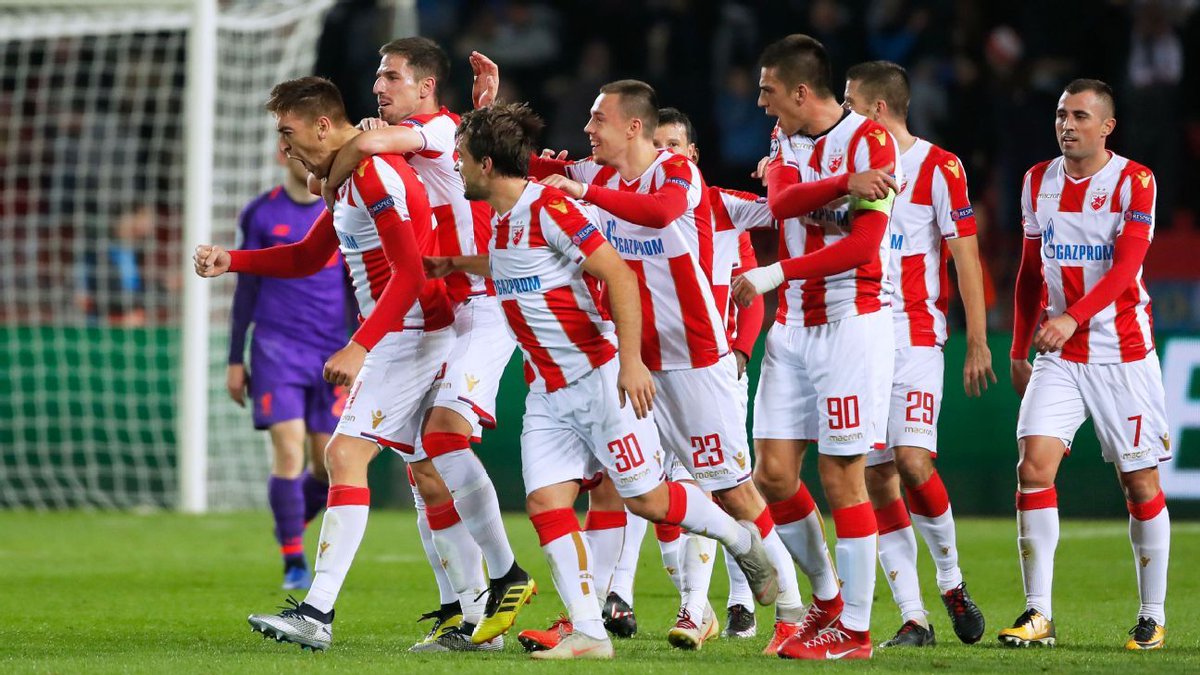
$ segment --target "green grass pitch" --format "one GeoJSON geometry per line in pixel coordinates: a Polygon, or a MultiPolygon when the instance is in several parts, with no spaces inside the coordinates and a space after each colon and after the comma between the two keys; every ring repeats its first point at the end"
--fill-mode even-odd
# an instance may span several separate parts
{"type": "MultiPolygon", "coordinates": [[[[0,672],[338,672],[501,673],[515,667],[544,672],[631,673],[723,673],[741,669],[780,671],[814,667],[758,654],[770,631],[769,611],[759,610],[760,637],[748,641],[713,640],[696,654],[669,648],[664,637],[677,607],[677,597],[663,572],[652,535],[647,536],[638,574],[636,607],[640,630],[635,639],[615,642],[617,657],[612,663],[546,664],[528,661],[514,637],[501,654],[410,655],[406,650],[423,632],[415,617],[436,606],[436,592],[418,540],[412,511],[373,512],[366,536],[339,602],[333,649],[319,655],[263,639],[249,630],[246,615],[274,609],[286,594],[279,590],[280,569],[266,512],[192,517],[174,514],[54,513],[0,512],[0,672]]],[[[932,584],[933,567],[923,548],[920,564],[926,602],[940,642],[933,650],[878,652],[872,662],[819,664],[815,667],[885,671],[1200,671],[1200,522],[1177,522],[1174,528],[1168,611],[1168,647],[1162,652],[1128,653],[1121,648],[1138,606],[1125,521],[1064,521],[1055,588],[1055,610],[1060,646],[1054,649],[1005,650],[995,641],[995,632],[1023,610],[1012,520],[959,520],[960,553],[969,587],[987,617],[988,630],[981,644],[966,647],[956,641],[932,584]]],[[[513,513],[507,523],[520,560],[539,581],[541,593],[520,617],[517,629],[544,626],[561,610],[529,521],[513,513]]],[[[887,639],[900,623],[883,576],[879,575],[873,624],[875,641],[887,639]]],[[[722,619],[726,586],[722,563],[718,563],[711,597],[722,619]]]]}

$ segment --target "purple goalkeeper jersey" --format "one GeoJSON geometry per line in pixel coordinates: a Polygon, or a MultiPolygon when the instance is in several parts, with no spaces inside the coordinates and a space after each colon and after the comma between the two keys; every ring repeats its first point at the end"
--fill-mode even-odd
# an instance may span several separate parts
{"type": "MultiPolygon", "coordinates": [[[[318,273],[304,278],[286,279],[244,274],[238,275],[231,316],[229,364],[244,363],[246,332],[251,321],[255,324],[255,342],[283,347],[281,351],[295,351],[297,365],[306,364],[313,352],[326,357],[344,346],[348,339],[347,290],[346,275],[340,253],[335,253],[318,273]]],[[[309,204],[297,204],[280,185],[261,195],[246,206],[239,217],[240,249],[256,249],[297,242],[305,236],[325,207],[322,200],[309,204]]]]}

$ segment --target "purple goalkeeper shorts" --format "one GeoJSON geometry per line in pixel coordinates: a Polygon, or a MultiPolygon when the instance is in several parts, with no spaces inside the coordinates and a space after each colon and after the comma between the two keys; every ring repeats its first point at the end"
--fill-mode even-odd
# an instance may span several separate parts
{"type": "Polygon", "coordinates": [[[332,433],[340,417],[345,400],[346,388],[335,386],[324,381],[322,374],[324,363],[331,354],[288,341],[256,335],[251,345],[250,378],[249,390],[253,400],[253,420],[256,429],[266,429],[277,423],[297,419],[303,420],[309,433],[332,433]]]}

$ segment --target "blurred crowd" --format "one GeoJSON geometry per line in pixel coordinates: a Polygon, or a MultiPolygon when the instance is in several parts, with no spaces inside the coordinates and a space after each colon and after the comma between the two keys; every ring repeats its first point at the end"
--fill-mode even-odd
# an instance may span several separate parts
{"type": "MultiPolygon", "coordinates": [[[[1054,107],[1064,84],[1075,77],[1096,77],[1111,83],[1118,92],[1118,126],[1109,147],[1151,167],[1158,177],[1158,230],[1194,228],[1198,212],[1180,197],[1183,186],[1200,178],[1200,114],[1183,92],[1200,90],[1200,49],[1185,50],[1185,45],[1200,45],[1196,0],[1074,0],[995,2],[956,0],[609,0],[597,2],[417,0],[421,33],[444,44],[452,55],[459,98],[449,104],[461,108],[470,82],[466,56],[476,49],[501,64],[504,99],[530,101],[549,122],[544,145],[582,157],[589,149],[582,129],[599,84],[631,76],[655,85],[662,103],[686,111],[696,123],[703,171],[710,184],[762,191],[748,174],[767,149],[772,122],[756,106],[759,52],[768,42],[797,31],[820,38],[831,55],[838,84],[847,68],[863,60],[886,59],[907,67],[912,83],[911,130],[959,154],[967,167],[993,293],[992,327],[1007,329],[1012,280],[1019,255],[1019,191],[1025,169],[1058,153],[1053,132],[1054,107]]],[[[366,79],[359,79],[351,105],[353,115],[371,115],[374,104],[366,79]]],[[[321,62],[333,78],[342,59],[371,60],[373,42],[359,42],[366,56],[322,53],[321,62]]],[[[327,33],[354,19],[332,17],[327,33]]],[[[760,248],[769,250],[774,243],[764,236],[760,248]]],[[[347,35],[340,47],[356,43],[347,35]]]]}
{"type": "MultiPolygon", "coordinates": [[[[471,84],[466,55],[477,49],[501,64],[503,99],[529,101],[549,122],[543,144],[581,157],[589,151],[583,128],[599,85],[619,78],[643,78],[658,89],[661,104],[681,108],[695,121],[703,171],[710,184],[761,191],[749,174],[767,148],[772,122],[756,107],[759,53],[766,44],[789,33],[803,32],[821,39],[832,57],[836,84],[849,66],[862,61],[887,58],[908,68],[913,88],[910,129],[960,155],[968,171],[990,286],[992,329],[1008,329],[1012,281],[1019,254],[1019,191],[1024,169],[1057,153],[1053,130],[1054,106],[1064,84],[1075,77],[1099,77],[1118,90],[1118,123],[1109,147],[1154,169],[1158,180],[1158,242],[1146,264],[1160,329],[1200,331],[1200,271],[1187,252],[1200,242],[1197,206],[1184,198],[1186,186],[1200,180],[1200,111],[1185,92],[1200,90],[1200,47],[1200,0],[1072,0],[996,2],[949,0],[417,0],[418,31],[447,47],[454,67],[447,106],[461,111],[471,84]]],[[[83,108],[73,92],[98,83],[79,63],[104,63],[110,55],[88,52],[87,43],[64,40],[45,53],[26,53],[18,42],[0,46],[0,119],[0,200],[0,232],[25,266],[9,266],[0,276],[4,297],[0,320],[11,322],[59,321],[64,310],[84,324],[126,324],[173,322],[177,310],[182,134],[181,117],[184,43],[180,34],[163,40],[117,42],[137,70],[119,75],[140,86],[111,83],[123,96],[100,97],[83,108]],[[27,165],[46,168],[38,177],[16,170],[27,165]],[[118,168],[129,164],[159,169],[141,173],[118,168]],[[43,70],[40,60],[51,60],[63,67],[43,70]]],[[[353,118],[376,114],[371,88],[380,44],[392,37],[391,1],[340,0],[327,16],[314,70],[339,84],[353,118]]],[[[773,237],[755,239],[765,261],[774,254],[773,237]]]]}

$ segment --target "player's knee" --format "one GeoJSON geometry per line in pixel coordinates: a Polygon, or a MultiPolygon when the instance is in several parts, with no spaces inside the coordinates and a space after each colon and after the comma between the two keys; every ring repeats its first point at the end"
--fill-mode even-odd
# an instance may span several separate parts
{"type": "Polygon", "coordinates": [[[625,504],[632,514],[655,523],[661,521],[666,517],[669,505],[665,493],[660,495],[660,491],[656,490],[649,493],[626,499],[625,504]]]}
{"type": "Polygon", "coordinates": [[[271,472],[274,476],[291,479],[299,477],[303,471],[304,465],[304,456],[301,448],[282,448],[276,447],[273,454],[271,472]]]}
{"type": "Polygon", "coordinates": [[[1127,501],[1136,504],[1146,503],[1158,496],[1161,490],[1157,468],[1153,467],[1129,472],[1123,472],[1119,474],[1120,482],[1127,501]]]}
{"type": "Polygon", "coordinates": [[[932,456],[927,450],[920,448],[897,448],[895,460],[895,467],[905,485],[911,488],[918,487],[928,481],[934,471],[932,456]]]}
{"type": "Polygon", "coordinates": [[[873,502],[882,500],[889,503],[895,499],[888,499],[894,492],[897,499],[899,495],[899,487],[897,483],[897,468],[895,462],[890,462],[869,467],[865,471],[865,481],[867,490],[873,502]]]}
{"type": "Polygon", "coordinates": [[[768,502],[776,502],[786,499],[795,493],[799,485],[799,477],[788,472],[779,470],[768,462],[760,461],[753,471],[753,480],[755,485],[763,495],[768,502]]]}

